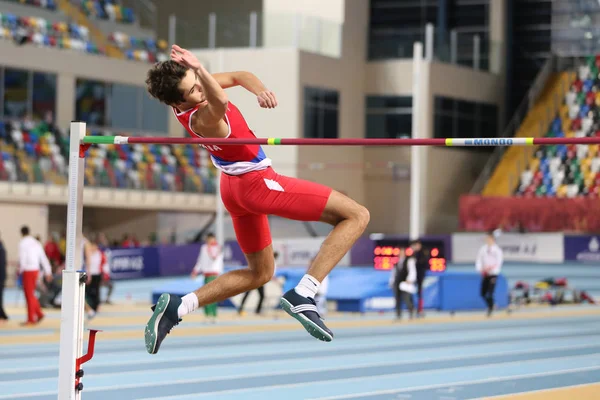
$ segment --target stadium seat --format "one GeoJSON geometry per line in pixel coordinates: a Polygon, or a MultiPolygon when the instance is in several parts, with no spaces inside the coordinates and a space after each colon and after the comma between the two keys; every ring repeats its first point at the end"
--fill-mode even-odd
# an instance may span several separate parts
{"type": "MultiPolygon", "coordinates": [[[[66,177],[66,164],[64,155],[56,145],[56,149],[47,144],[54,140],[53,135],[56,135],[44,123],[36,124],[29,122],[11,122],[2,125],[0,132],[0,150],[2,166],[0,173],[0,179],[4,180],[43,183],[56,183],[53,179],[54,174],[66,177]]],[[[61,183],[67,183],[65,178],[61,183]]]]}
{"type": "Polygon", "coordinates": [[[114,21],[116,22],[129,24],[135,22],[135,16],[132,9],[124,7],[118,4],[113,0],[78,0],[79,6],[84,13],[89,17],[114,21]]]}
{"type": "MultiPolygon", "coordinates": [[[[185,145],[164,146],[139,144],[118,146],[101,144],[91,147],[86,157],[88,166],[93,176],[86,181],[91,185],[148,190],[199,192],[214,193],[215,189],[214,179],[216,170],[210,161],[208,153],[199,146],[185,145]]],[[[108,135],[113,133],[97,131],[91,135],[108,135]]]]}
{"type": "MultiPolygon", "coordinates": [[[[552,196],[573,198],[579,196],[593,196],[597,197],[600,192],[600,157],[598,157],[598,145],[560,145],[540,147],[529,162],[529,170],[522,173],[514,195],[521,196],[552,196]]],[[[589,57],[589,58],[576,69],[577,74],[564,98],[564,102],[557,112],[557,117],[550,123],[546,137],[585,137],[600,136],[600,88],[596,86],[599,74],[600,56],[589,57]]]]}
{"type": "Polygon", "coordinates": [[[8,13],[0,14],[0,38],[11,40],[18,36],[24,36],[27,42],[40,47],[55,47],[96,54],[100,53],[97,47],[89,39],[89,31],[87,27],[78,25],[73,23],[68,24],[63,22],[59,22],[51,23],[42,18],[34,17],[21,17],[8,13]]]}
{"type": "Polygon", "coordinates": [[[145,39],[140,39],[129,36],[122,32],[114,32],[108,36],[109,41],[123,51],[128,59],[147,62],[163,61],[169,58],[166,53],[167,49],[167,45],[166,41],[162,40],[157,41],[151,38],[145,39]]]}

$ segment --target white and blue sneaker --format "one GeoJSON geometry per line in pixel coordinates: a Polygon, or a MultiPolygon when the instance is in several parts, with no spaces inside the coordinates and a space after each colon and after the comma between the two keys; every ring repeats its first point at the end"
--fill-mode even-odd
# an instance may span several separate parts
{"type": "Polygon", "coordinates": [[[314,299],[301,296],[293,288],[283,295],[280,302],[282,308],[291,316],[300,322],[311,335],[319,340],[329,342],[333,340],[333,332],[327,328],[318,312],[318,310],[314,299]]]}

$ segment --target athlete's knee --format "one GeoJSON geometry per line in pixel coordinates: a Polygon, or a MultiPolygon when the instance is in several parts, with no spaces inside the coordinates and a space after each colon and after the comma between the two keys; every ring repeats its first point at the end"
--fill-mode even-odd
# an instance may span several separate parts
{"type": "Polygon", "coordinates": [[[272,277],[274,272],[274,268],[262,268],[258,269],[256,268],[254,269],[250,269],[252,278],[250,283],[251,289],[256,289],[264,285],[270,281],[272,277]]]}
{"type": "Polygon", "coordinates": [[[274,265],[272,261],[265,260],[259,265],[255,263],[249,263],[249,268],[251,272],[251,279],[249,285],[252,287],[249,289],[255,289],[260,287],[264,285],[270,281],[274,273],[274,265]]]}
{"type": "Polygon", "coordinates": [[[355,213],[355,218],[362,232],[363,231],[364,231],[368,225],[370,221],[370,214],[367,208],[361,205],[358,205],[358,207],[355,213]]]}

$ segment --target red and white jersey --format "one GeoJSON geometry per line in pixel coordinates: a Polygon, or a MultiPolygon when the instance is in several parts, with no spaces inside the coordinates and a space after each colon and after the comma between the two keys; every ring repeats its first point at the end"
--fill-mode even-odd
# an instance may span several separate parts
{"type": "MultiPolygon", "coordinates": [[[[248,172],[265,169],[271,166],[271,160],[267,158],[260,145],[200,145],[210,153],[212,161],[215,167],[230,175],[240,175],[248,172]]],[[[229,128],[229,132],[226,138],[254,138],[256,137],[247,124],[242,114],[236,106],[229,102],[224,118],[229,128]]],[[[198,106],[182,112],[173,107],[173,112],[179,121],[191,136],[202,137],[201,135],[193,131],[191,124],[193,114],[198,110],[198,106]]]]}

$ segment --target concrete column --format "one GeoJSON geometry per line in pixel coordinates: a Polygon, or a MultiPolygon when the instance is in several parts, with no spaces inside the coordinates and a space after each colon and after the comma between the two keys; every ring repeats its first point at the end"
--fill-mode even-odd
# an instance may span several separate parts
{"type": "Polygon", "coordinates": [[[489,31],[490,64],[490,71],[501,75],[505,75],[506,43],[507,31],[506,27],[507,7],[507,0],[493,0],[489,2],[489,31]]]}
{"type": "Polygon", "coordinates": [[[55,116],[55,122],[57,126],[63,132],[68,132],[72,120],[75,120],[76,116],[76,108],[75,104],[76,98],[76,80],[75,76],[66,74],[57,74],[57,82],[56,91],[57,89],[55,116]]]}

